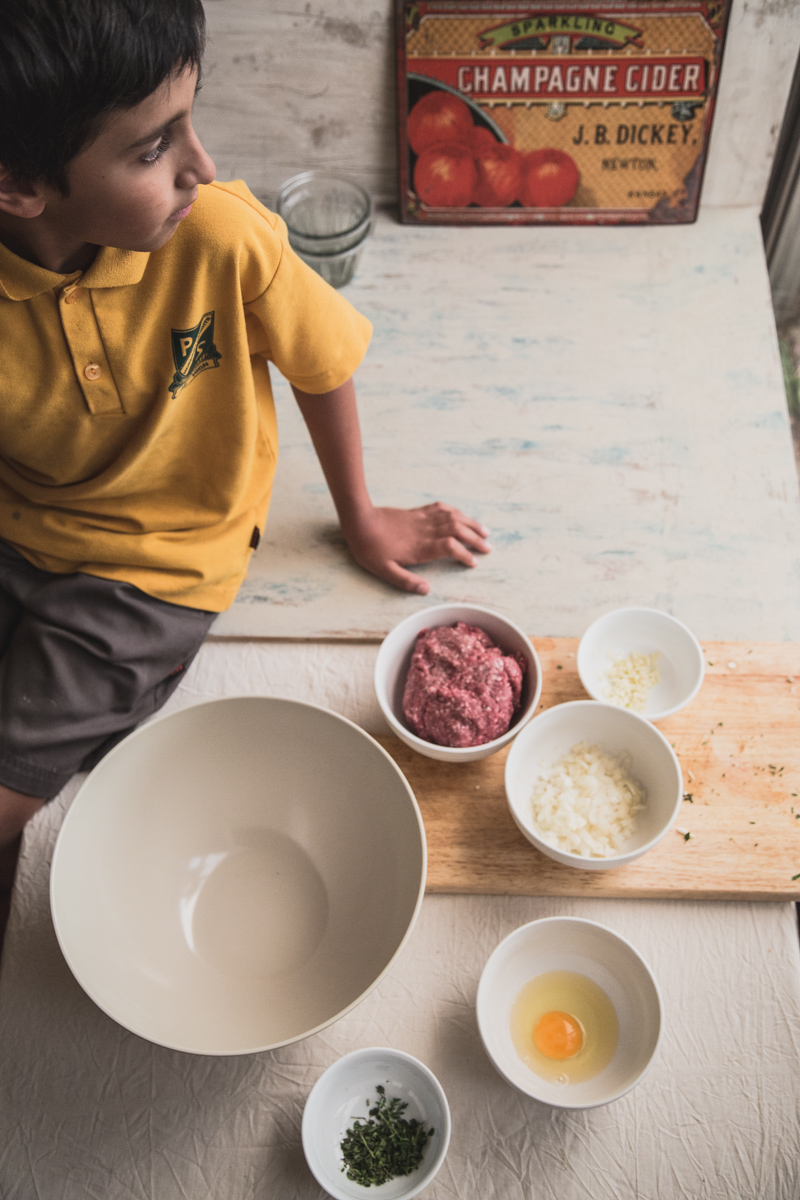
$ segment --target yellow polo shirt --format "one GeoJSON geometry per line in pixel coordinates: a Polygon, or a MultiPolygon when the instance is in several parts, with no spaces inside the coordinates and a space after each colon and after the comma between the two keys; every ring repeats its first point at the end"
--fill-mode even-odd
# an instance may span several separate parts
{"type": "Polygon", "coordinates": [[[155,597],[191,607],[221,612],[233,601],[266,518],[278,452],[278,440],[268,361],[303,392],[324,393],[348,380],[363,357],[371,334],[371,324],[291,251],[282,220],[263,207],[241,182],[203,186],[194,208],[165,246],[152,254],[102,248],[87,272],[62,276],[27,262],[0,245],[0,536],[39,568],[58,573],[79,571],[129,582],[155,597]]]}

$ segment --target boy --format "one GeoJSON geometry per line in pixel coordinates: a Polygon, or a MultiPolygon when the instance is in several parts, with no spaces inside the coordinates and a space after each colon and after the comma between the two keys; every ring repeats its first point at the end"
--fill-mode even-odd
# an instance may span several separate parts
{"type": "Polygon", "coordinates": [[[13,844],[27,819],[79,769],[85,769],[169,697],[218,612],[232,603],[266,518],[278,444],[267,359],[289,378],[320,460],[351,552],[359,565],[400,588],[426,594],[429,585],[405,566],[447,556],[472,567],[473,552],[488,553],[487,529],[441,503],[407,511],[373,507],[366,490],[352,376],[368,345],[370,324],[290,251],[282,224],[254,199],[243,184],[213,184],[215,169],[192,128],[191,113],[203,50],[204,20],[200,0],[0,0],[0,327],[4,368],[0,383],[0,847],[13,844]]]}

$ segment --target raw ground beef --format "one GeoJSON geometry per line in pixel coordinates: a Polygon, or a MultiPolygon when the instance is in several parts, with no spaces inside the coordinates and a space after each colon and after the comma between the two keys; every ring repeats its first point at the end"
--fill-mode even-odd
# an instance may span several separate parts
{"type": "Polygon", "coordinates": [[[507,731],[520,703],[523,675],[526,664],[522,656],[506,655],[482,629],[458,621],[454,626],[441,626],[421,631],[417,639],[404,689],[403,712],[410,729],[419,737],[436,744],[453,747],[465,747],[485,744],[507,731]]]}

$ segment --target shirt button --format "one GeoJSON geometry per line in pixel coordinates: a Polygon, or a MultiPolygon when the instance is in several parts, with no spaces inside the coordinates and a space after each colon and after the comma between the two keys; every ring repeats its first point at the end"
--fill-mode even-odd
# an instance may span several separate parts
{"type": "Polygon", "coordinates": [[[79,288],[76,288],[64,297],[64,302],[67,304],[71,304],[79,300],[83,293],[83,289],[79,288]]]}
{"type": "Polygon", "coordinates": [[[102,372],[100,365],[96,363],[90,363],[84,367],[84,375],[88,380],[93,381],[99,378],[102,372]]]}

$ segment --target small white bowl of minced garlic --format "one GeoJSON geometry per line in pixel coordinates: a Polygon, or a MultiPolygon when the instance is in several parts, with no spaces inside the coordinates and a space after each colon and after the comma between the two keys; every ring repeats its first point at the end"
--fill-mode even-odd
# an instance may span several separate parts
{"type": "Polygon", "coordinates": [[[688,705],[698,693],[704,678],[704,656],[698,640],[688,627],[672,615],[657,609],[642,607],[630,607],[611,611],[594,621],[580,640],[577,656],[577,668],[583,686],[593,699],[628,709],[652,721],[658,721],[672,715],[688,705]]]}

